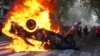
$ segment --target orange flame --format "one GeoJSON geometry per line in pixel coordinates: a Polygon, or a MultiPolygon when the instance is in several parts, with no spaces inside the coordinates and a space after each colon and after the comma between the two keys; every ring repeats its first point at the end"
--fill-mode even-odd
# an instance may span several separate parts
{"type": "Polygon", "coordinates": [[[15,34],[10,33],[9,31],[11,28],[11,22],[16,22],[18,25],[23,27],[23,29],[29,32],[33,32],[38,28],[44,28],[44,29],[58,33],[59,33],[59,24],[56,23],[56,27],[54,24],[55,20],[53,16],[52,19],[50,14],[55,15],[56,13],[56,8],[55,10],[56,6],[56,2],[57,4],[56,0],[16,0],[13,7],[11,9],[7,15],[7,21],[6,21],[2,30],[2,32],[8,36],[13,38],[13,41],[6,47],[11,48],[13,48],[16,52],[23,51],[45,51],[44,47],[39,48],[39,47],[41,44],[41,42],[36,40],[30,39],[28,39],[31,43],[35,45],[36,46],[32,46],[25,44],[24,40],[20,38],[20,37],[15,34]],[[26,25],[27,20],[31,19],[35,21],[36,22],[36,26],[35,29],[31,30],[29,30],[26,26],[26,25]]]}

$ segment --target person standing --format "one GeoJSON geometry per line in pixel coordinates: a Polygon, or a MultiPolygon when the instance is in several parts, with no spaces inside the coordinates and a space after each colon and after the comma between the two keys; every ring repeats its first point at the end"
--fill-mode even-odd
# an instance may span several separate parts
{"type": "Polygon", "coordinates": [[[97,25],[96,32],[96,36],[98,39],[99,41],[100,39],[100,27],[98,26],[97,25]]]}
{"type": "Polygon", "coordinates": [[[77,30],[77,35],[80,40],[82,36],[82,27],[80,25],[77,30]]]}
{"type": "Polygon", "coordinates": [[[92,38],[95,39],[96,35],[96,26],[92,26],[94,27],[91,27],[91,32],[90,30],[91,34],[90,32],[92,38]]]}
{"type": "Polygon", "coordinates": [[[87,43],[88,33],[88,29],[86,25],[83,29],[83,40],[84,44],[87,43]]]}

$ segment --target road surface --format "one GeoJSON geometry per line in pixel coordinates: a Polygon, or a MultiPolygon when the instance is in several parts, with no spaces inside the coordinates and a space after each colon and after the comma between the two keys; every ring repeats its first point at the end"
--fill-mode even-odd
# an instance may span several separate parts
{"type": "Polygon", "coordinates": [[[85,44],[82,44],[84,43],[80,40],[76,40],[78,44],[78,46],[81,46],[81,50],[74,50],[70,49],[62,50],[51,50],[47,52],[15,52],[11,49],[6,49],[5,47],[8,43],[9,45],[9,42],[11,39],[3,35],[4,36],[0,36],[0,56],[100,56],[100,41],[99,41],[95,39],[87,40],[89,41],[85,44]]]}

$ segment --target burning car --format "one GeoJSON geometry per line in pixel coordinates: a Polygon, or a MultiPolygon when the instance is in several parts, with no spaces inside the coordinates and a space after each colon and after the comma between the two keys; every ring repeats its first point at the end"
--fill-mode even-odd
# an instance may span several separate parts
{"type": "Polygon", "coordinates": [[[57,10],[56,11],[57,1],[55,0],[15,0],[15,2],[10,10],[7,15],[7,18],[4,23],[4,28],[3,26],[2,32],[6,35],[12,38],[13,39],[9,44],[7,47],[7,48],[11,48],[15,50],[14,51],[18,52],[23,51],[46,51],[52,49],[59,48],[60,45],[63,41],[63,37],[60,33],[60,29],[61,27],[58,21],[56,21],[56,17],[55,17],[57,10]]]}
{"type": "Polygon", "coordinates": [[[55,0],[15,0],[12,7],[11,8],[7,14],[6,19],[4,23],[4,25],[2,31],[3,33],[9,37],[11,37],[13,39],[11,43],[7,46],[7,48],[11,48],[15,50],[16,52],[25,51],[46,51],[45,46],[44,48],[45,44],[47,48],[47,45],[50,45],[50,41],[49,40],[45,40],[47,37],[46,38],[47,34],[48,31],[53,32],[59,34],[60,30],[60,26],[59,22],[56,21],[56,17],[55,17],[57,10],[56,11],[57,1],[55,0]],[[40,44],[43,43],[42,45],[40,44]]]}

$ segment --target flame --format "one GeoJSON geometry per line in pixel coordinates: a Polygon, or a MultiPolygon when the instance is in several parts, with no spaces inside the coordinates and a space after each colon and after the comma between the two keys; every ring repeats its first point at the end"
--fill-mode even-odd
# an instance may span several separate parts
{"type": "Polygon", "coordinates": [[[54,18],[51,18],[50,14],[54,15],[55,13],[56,15],[56,10],[55,8],[56,4],[56,0],[16,0],[14,4],[11,9],[7,15],[7,19],[4,24],[4,26],[2,30],[3,33],[12,38],[13,38],[13,41],[6,47],[9,48],[13,48],[16,52],[25,51],[46,51],[44,47],[39,48],[39,46],[40,46],[42,42],[37,40],[29,39],[27,40],[29,41],[36,46],[33,46],[27,45],[23,39],[17,35],[12,33],[9,31],[11,28],[11,24],[12,22],[16,22],[17,24],[18,25],[22,27],[24,27],[22,28],[28,32],[33,32],[38,28],[44,28],[44,29],[58,33],[59,33],[59,24],[56,23],[56,27],[52,25],[55,24],[51,22],[55,22],[54,18]],[[28,20],[31,19],[35,21],[36,22],[36,26],[35,29],[31,30],[28,29],[26,25],[27,20],[28,20]]]}

